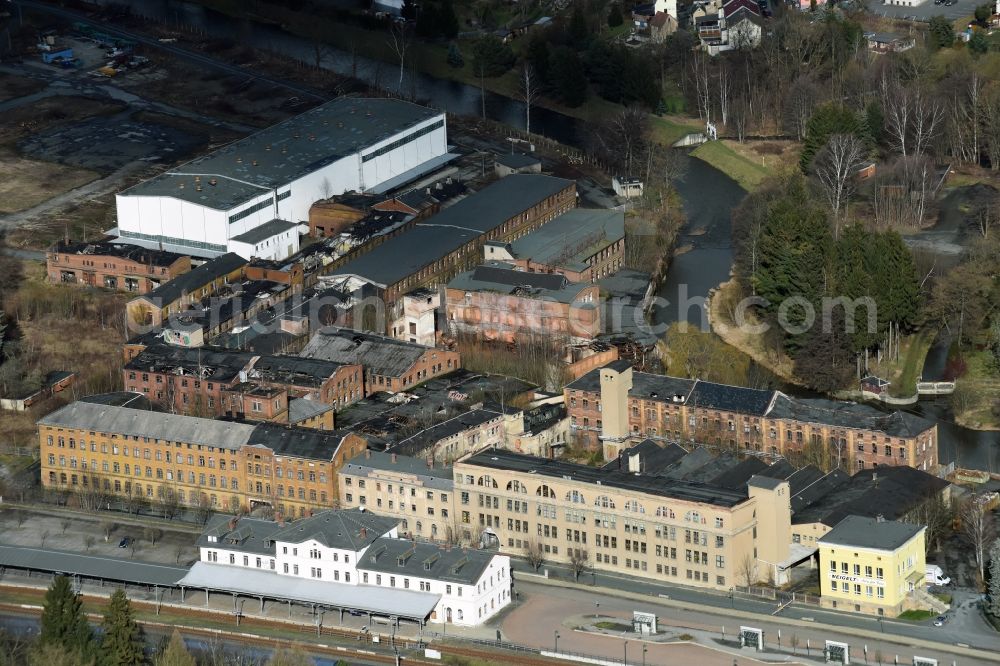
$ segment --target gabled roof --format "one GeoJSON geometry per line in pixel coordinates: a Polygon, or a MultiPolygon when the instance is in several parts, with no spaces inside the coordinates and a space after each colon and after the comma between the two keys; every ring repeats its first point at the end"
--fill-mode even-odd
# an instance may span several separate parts
{"type": "Polygon", "coordinates": [[[757,0],[727,0],[723,6],[724,14],[727,19],[733,17],[739,12],[744,11],[758,17],[760,16],[760,7],[757,0]]]}
{"type": "Polygon", "coordinates": [[[761,416],[767,412],[775,391],[755,389],[721,384],[699,380],[695,385],[688,399],[689,406],[701,407],[761,416]]]}
{"type": "Polygon", "coordinates": [[[358,570],[415,577],[466,585],[475,585],[486,571],[496,555],[492,552],[468,549],[443,547],[423,542],[415,542],[401,539],[381,538],[375,541],[358,562],[358,570]]]}
{"type": "Polygon", "coordinates": [[[275,556],[275,551],[272,535],[282,528],[274,521],[248,517],[238,517],[222,514],[214,514],[209,520],[195,543],[197,547],[212,547],[259,555],[275,556]]]}
{"type": "Polygon", "coordinates": [[[38,425],[98,431],[108,433],[119,433],[132,436],[169,439],[174,441],[211,446],[234,451],[248,443],[255,428],[254,424],[228,423],[217,420],[90,403],[79,401],[62,407],[39,419],[38,425]]]}
{"type": "Polygon", "coordinates": [[[906,523],[852,515],[844,518],[829,532],[818,540],[821,545],[833,545],[891,551],[899,548],[924,531],[927,527],[906,523]]]}
{"type": "Polygon", "coordinates": [[[311,517],[300,519],[273,533],[272,538],[276,542],[299,543],[313,540],[329,548],[357,551],[362,550],[397,526],[399,522],[397,519],[379,516],[362,509],[332,510],[319,513],[311,517]]]}
{"type": "Polygon", "coordinates": [[[161,299],[161,304],[166,305],[172,303],[180,298],[186,293],[190,293],[219,278],[234,272],[248,262],[237,254],[230,252],[214,258],[187,272],[180,275],[140,297],[155,303],[154,299],[161,299]]]}

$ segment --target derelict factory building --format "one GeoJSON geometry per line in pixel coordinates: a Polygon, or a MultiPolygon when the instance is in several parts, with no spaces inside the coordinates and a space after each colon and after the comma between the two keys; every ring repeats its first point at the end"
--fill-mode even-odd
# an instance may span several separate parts
{"type": "Polygon", "coordinates": [[[446,121],[444,113],[395,99],[339,98],[226,146],[130,188],[117,195],[118,227],[111,232],[130,244],[210,258],[230,251],[270,259],[283,259],[298,250],[299,224],[308,225],[308,210],[315,201],[350,191],[381,193],[400,186],[448,162],[446,121]]]}

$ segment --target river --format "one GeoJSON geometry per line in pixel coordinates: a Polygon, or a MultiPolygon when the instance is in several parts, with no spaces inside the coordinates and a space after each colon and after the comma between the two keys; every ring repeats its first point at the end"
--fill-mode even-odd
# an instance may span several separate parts
{"type": "MultiPolygon", "coordinates": [[[[658,296],[670,303],[653,308],[652,321],[661,327],[682,319],[699,326],[703,324],[703,303],[710,290],[728,279],[733,259],[731,213],[746,193],[735,181],[701,160],[689,159],[683,177],[676,182],[688,220],[680,235],[678,247],[691,249],[674,257],[658,296]]],[[[184,0],[130,0],[132,13],[162,22],[188,25],[214,38],[229,38],[307,62],[314,61],[314,45],[273,25],[260,24],[247,19],[238,19],[184,0]]],[[[961,427],[948,420],[952,417],[946,399],[922,401],[910,410],[939,424],[940,462],[983,469],[994,469],[1000,447],[1000,433],[977,431],[961,427]]],[[[403,91],[438,108],[460,115],[479,116],[482,111],[481,91],[477,87],[407,71],[403,91]]],[[[959,197],[944,197],[940,222],[933,228],[907,239],[913,248],[928,250],[938,258],[938,268],[957,260],[963,232],[959,197]]],[[[362,57],[353,58],[346,50],[331,49],[323,59],[323,66],[342,75],[353,75],[370,84],[393,80],[393,66],[362,57]]],[[[581,124],[577,119],[536,106],[532,111],[532,130],[568,145],[581,145],[581,124]]],[[[489,118],[516,127],[524,127],[525,109],[523,103],[486,91],[485,112],[489,118]]],[[[925,364],[924,377],[931,380],[944,368],[941,345],[936,345],[925,364]]],[[[785,385],[780,389],[810,398],[809,392],[785,385]]],[[[119,0],[99,0],[105,5],[119,0]]]]}

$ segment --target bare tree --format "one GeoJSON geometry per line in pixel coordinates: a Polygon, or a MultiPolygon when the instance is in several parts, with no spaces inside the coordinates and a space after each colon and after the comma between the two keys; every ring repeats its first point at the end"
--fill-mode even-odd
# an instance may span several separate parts
{"type": "Polygon", "coordinates": [[[183,545],[179,544],[174,546],[175,564],[179,564],[182,555],[185,549],[183,545]]]}
{"type": "Polygon", "coordinates": [[[852,134],[834,134],[814,160],[814,172],[819,182],[832,213],[834,228],[834,238],[839,237],[839,231],[846,208],[855,190],[855,176],[864,159],[864,151],[861,141],[852,134]]]}
{"type": "Polygon", "coordinates": [[[906,515],[907,521],[926,526],[925,541],[925,549],[928,554],[939,549],[944,536],[948,531],[954,515],[951,506],[945,502],[939,493],[934,492],[930,494],[906,515]]]}
{"type": "Polygon", "coordinates": [[[156,541],[161,537],[162,533],[160,529],[153,527],[146,527],[143,531],[143,535],[146,540],[149,541],[150,545],[155,545],[156,541]]]}
{"type": "Polygon", "coordinates": [[[736,571],[738,578],[742,578],[746,587],[750,587],[757,579],[756,563],[754,558],[750,554],[745,554],[738,562],[736,571]]]}
{"type": "Polygon", "coordinates": [[[794,134],[798,141],[804,140],[809,119],[812,115],[819,98],[819,92],[815,83],[804,74],[794,80],[788,95],[784,110],[784,123],[786,130],[794,134]]]}
{"type": "Polygon", "coordinates": [[[41,533],[40,538],[40,545],[43,549],[45,545],[48,538],[50,534],[48,530],[46,530],[41,533]]]}
{"type": "Polygon", "coordinates": [[[196,514],[199,522],[205,524],[214,512],[214,510],[209,499],[206,494],[201,494],[198,502],[196,514]]]}
{"type": "Polygon", "coordinates": [[[397,93],[402,94],[402,89],[407,53],[410,45],[411,37],[410,33],[405,22],[393,22],[390,31],[390,35],[388,43],[399,62],[399,76],[397,86],[397,93]]]}
{"type": "Polygon", "coordinates": [[[526,125],[526,131],[529,135],[531,131],[530,119],[531,117],[531,108],[538,95],[538,81],[533,66],[527,62],[522,67],[520,79],[520,89],[521,97],[525,103],[526,125]]]}
{"type": "Polygon", "coordinates": [[[912,96],[913,124],[913,151],[915,155],[920,156],[926,153],[939,132],[944,116],[943,108],[938,100],[923,92],[916,87],[912,93],[906,93],[912,96]]]}
{"type": "Polygon", "coordinates": [[[964,539],[972,549],[977,567],[980,584],[984,579],[985,559],[986,551],[993,539],[993,528],[990,514],[985,505],[978,497],[973,497],[964,503],[960,511],[961,527],[961,533],[964,539]]]}
{"type": "Polygon", "coordinates": [[[89,552],[95,544],[96,540],[93,535],[88,534],[83,540],[86,552],[89,552]]]}
{"type": "Polygon", "coordinates": [[[178,514],[180,505],[179,501],[179,497],[176,491],[172,488],[164,488],[160,501],[160,505],[164,518],[171,520],[178,514]]]}
{"type": "Polygon", "coordinates": [[[68,518],[62,518],[60,521],[61,532],[64,536],[68,529],[72,524],[72,520],[68,518]]]}
{"type": "Polygon", "coordinates": [[[700,50],[691,59],[691,76],[695,85],[697,105],[699,118],[707,123],[711,121],[711,98],[710,79],[709,56],[700,50]]]}
{"type": "Polygon", "coordinates": [[[574,580],[578,581],[581,574],[588,568],[589,562],[589,554],[587,550],[583,549],[571,548],[569,551],[570,558],[569,562],[570,568],[574,575],[574,580]]]}
{"type": "Polygon", "coordinates": [[[103,535],[106,542],[110,540],[110,536],[115,531],[116,525],[109,521],[102,521],[99,526],[100,530],[103,535]]]}
{"type": "Polygon", "coordinates": [[[728,121],[729,99],[731,95],[733,87],[728,66],[726,60],[719,61],[718,82],[719,108],[720,112],[720,119],[723,125],[726,125],[728,121]]]}
{"type": "Polygon", "coordinates": [[[529,565],[537,572],[545,561],[545,556],[542,544],[536,539],[532,539],[528,541],[525,552],[526,559],[529,565]]]}
{"type": "Polygon", "coordinates": [[[904,157],[908,155],[910,127],[913,113],[911,96],[907,93],[899,82],[891,73],[884,69],[879,84],[879,88],[884,116],[885,127],[891,143],[904,157]]]}

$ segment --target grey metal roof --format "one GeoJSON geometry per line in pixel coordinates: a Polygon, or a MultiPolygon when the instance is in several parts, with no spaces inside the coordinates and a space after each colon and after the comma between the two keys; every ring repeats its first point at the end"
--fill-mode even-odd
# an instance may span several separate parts
{"type": "Polygon", "coordinates": [[[188,572],[188,568],[140,562],[128,559],[82,554],[53,550],[15,546],[0,545],[0,566],[36,571],[43,571],[130,583],[167,586],[175,586],[188,572]]]}
{"type": "Polygon", "coordinates": [[[534,262],[579,271],[587,268],[584,260],[625,237],[624,212],[616,210],[575,208],[559,216],[530,233],[511,242],[511,248],[516,258],[529,258],[534,262]]]}
{"type": "Polygon", "coordinates": [[[438,116],[440,112],[396,99],[380,98],[348,98],[342,97],[237,141],[124,191],[121,196],[170,196],[218,210],[227,210],[256,197],[267,194],[344,157],[349,156],[431,118],[438,116]],[[201,175],[200,183],[195,183],[195,175],[201,175]],[[214,177],[217,183],[211,186],[208,181],[214,177]]]}
{"type": "Polygon", "coordinates": [[[283,528],[273,521],[247,517],[233,517],[228,515],[216,514],[211,517],[196,541],[197,547],[216,548],[272,557],[276,554],[272,535],[283,528]],[[210,541],[210,537],[214,537],[216,541],[210,541]]]}
{"type": "Polygon", "coordinates": [[[254,425],[229,422],[107,405],[95,404],[78,401],[62,407],[39,419],[37,423],[42,425],[104,432],[206,445],[235,451],[249,442],[255,429],[254,425]]]}
{"type": "Polygon", "coordinates": [[[513,169],[517,169],[527,167],[541,163],[540,158],[532,155],[528,155],[521,153],[504,153],[496,155],[495,160],[496,163],[513,169]]]}
{"type": "Polygon", "coordinates": [[[370,585],[355,585],[321,581],[252,568],[197,562],[180,583],[185,587],[223,591],[233,593],[315,604],[322,607],[345,608],[381,615],[423,620],[433,611],[441,597],[436,594],[396,588],[386,588],[370,585]]]}
{"type": "Polygon", "coordinates": [[[295,424],[317,416],[333,409],[333,406],[306,398],[291,398],[288,403],[288,414],[289,422],[295,424]]]}
{"type": "Polygon", "coordinates": [[[661,446],[649,438],[639,443],[622,450],[617,458],[604,465],[601,469],[612,470],[621,470],[628,471],[630,467],[629,463],[632,456],[638,456],[639,471],[648,474],[656,474],[665,470],[689,454],[684,448],[677,444],[668,444],[661,446]]]}
{"type": "Polygon", "coordinates": [[[248,262],[236,253],[226,253],[208,261],[188,272],[182,274],[140,297],[148,300],[161,299],[161,304],[166,305],[180,299],[184,294],[198,289],[218,278],[233,272],[248,262]]]}
{"type": "Polygon", "coordinates": [[[298,543],[314,540],[330,548],[359,551],[389,532],[399,524],[399,519],[379,516],[363,509],[323,511],[310,517],[300,519],[275,532],[272,537],[275,541],[298,543]]]}
{"type": "Polygon", "coordinates": [[[317,332],[298,356],[310,359],[322,359],[347,364],[360,364],[373,374],[392,377],[402,376],[431,348],[424,346],[374,334],[333,327],[326,327],[317,332]]]}
{"type": "MultiPolygon", "coordinates": [[[[339,473],[342,475],[367,476],[376,471],[393,473],[397,472],[402,475],[414,476],[426,487],[450,491],[453,487],[453,470],[451,466],[435,462],[433,467],[428,466],[428,462],[422,458],[377,451],[367,450],[366,452],[353,458],[344,465],[339,473]]],[[[385,478],[386,474],[380,474],[380,478],[385,478]]]]}
{"type": "Polygon", "coordinates": [[[465,585],[475,585],[489,566],[494,556],[493,552],[488,552],[458,548],[447,548],[424,542],[416,542],[400,539],[381,538],[376,540],[358,561],[357,568],[363,571],[370,571],[403,576],[409,576],[465,585]]]}
{"type": "Polygon", "coordinates": [[[852,515],[844,518],[829,532],[818,540],[821,545],[833,545],[884,550],[894,550],[903,545],[927,528],[923,526],[895,521],[883,521],[873,518],[852,515]]]}
{"type": "Polygon", "coordinates": [[[733,507],[747,500],[747,493],[700,483],[694,483],[662,476],[638,475],[632,473],[601,469],[573,463],[521,454],[501,449],[490,449],[473,455],[462,462],[494,469],[521,471],[543,477],[570,479],[583,483],[593,484],[592,492],[599,493],[600,486],[610,486],[665,497],[726,507],[733,507]]]}
{"type": "Polygon", "coordinates": [[[298,224],[280,219],[274,219],[229,239],[233,241],[254,245],[298,226],[298,224]]]}
{"type": "Polygon", "coordinates": [[[334,274],[359,276],[386,287],[399,281],[499,227],[508,220],[573,185],[573,181],[537,174],[516,174],[502,179],[479,191],[466,197],[403,233],[390,239],[337,269],[334,274]]]}

